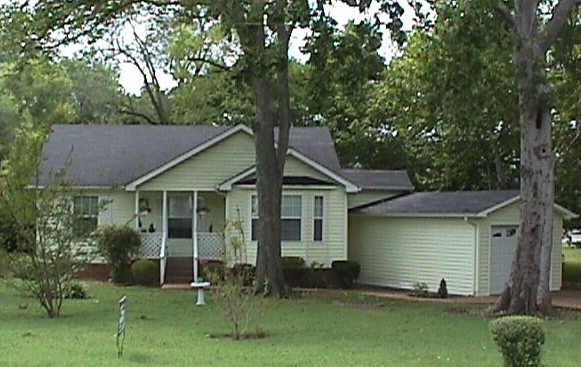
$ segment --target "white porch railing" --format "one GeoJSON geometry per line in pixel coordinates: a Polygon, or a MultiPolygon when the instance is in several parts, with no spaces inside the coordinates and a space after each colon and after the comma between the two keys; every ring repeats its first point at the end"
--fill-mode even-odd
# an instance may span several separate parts
{"type": "Polygon", "coordinates": [[[162,232],[154,232],[150,233],[140,233],[142,244],[139,255],[142,258],[151,258],[155,259],[159,258],[162,250],[163,237],[164,237],[162,232]]]}
{"type": "Polygon", "coordinates": [[[198,246],[198,258],[201,260],[222,260],[225,247],[223,235],[221,233],[211,232],[197,232],[198,246]]]}

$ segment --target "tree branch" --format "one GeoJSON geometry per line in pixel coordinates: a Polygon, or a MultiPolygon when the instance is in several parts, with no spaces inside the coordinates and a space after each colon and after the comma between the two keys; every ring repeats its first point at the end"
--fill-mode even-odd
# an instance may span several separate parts
{"type": "Polygon", "coordinates": [[[581,5],[581,0],[560,0],[553,10],[553,17],[550,19],[540,37],[540,43],[542,50],[546,52],[550,48],[565,25],[573,10],[576,6],[581,5]]]}

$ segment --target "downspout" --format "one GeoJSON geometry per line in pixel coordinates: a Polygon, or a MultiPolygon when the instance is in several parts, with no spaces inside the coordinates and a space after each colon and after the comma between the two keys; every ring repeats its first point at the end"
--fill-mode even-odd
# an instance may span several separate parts
{"type": "Polygon", "coordinates": [[[473,296],[477,296],[479,288],[479,280],[478,282],[479,275],[479,271],[478,273],[479,268],[478,264],[479,260],[479,233],[478,224],[471,221],[469,219],[466,215],[464,218],[465,222],[469,224],[473,227],[474,231],[474,252],[473,259],[474,263],[473,268],[473,296]]]}

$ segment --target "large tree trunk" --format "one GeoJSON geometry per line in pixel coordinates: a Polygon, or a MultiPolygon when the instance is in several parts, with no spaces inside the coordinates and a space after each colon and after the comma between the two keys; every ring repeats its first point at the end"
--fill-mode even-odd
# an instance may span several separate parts
{"type": "Polygon", "coordinates": [[[515,60],[517,68],[521,138],[521,224],[519,229],[518,242],[509,280],[504,291],[495,304],[494,311],[511,314],[548,314],[551,310],[551,298],[549,289],[553,226],[554,180],[554,154],[552,148],[551,123],[551,106],[549,102],[549,88],[545,70],[545,51],[537,39],[536,5],[528,6],[522,3],[515,19],[520,38],[515,53],[515,60]]]}

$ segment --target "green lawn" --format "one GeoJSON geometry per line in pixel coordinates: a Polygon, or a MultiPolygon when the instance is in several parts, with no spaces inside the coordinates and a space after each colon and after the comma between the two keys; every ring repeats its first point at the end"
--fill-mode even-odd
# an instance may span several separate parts
{"type": "Polygon", "coordinates": [[[564,250],[565,259],[565,263],[563,269],[563,281],[581,282],[581,248],[565,247],[564,250]]]}
{"type": "MultiPolygon", "coordinates": [[[[490,338],[487,320],[481,317],[481,306],[469,306],[415,303],[348,296],[308,296],[298,299],[271,302],[265,313],[262,328],[272,334],[266,339],[237,341],[210,339],[207,334],[226,332],[226,326],[215,306],[195,307],[191,292],[136,288],[122,288],[90,283],[89,289],[93,299],[67,302],[64,307],[65,317],[57,320],[46,319],[32,299],[19,297],[11,290],[0,285],[0,366],[273,366],[501,366],[501,360],[490,338]],[[116,357],[114,332],[116,327],[117,299],[126,294],[130,302],[128,334],[125,357],[118,361],[116,357]],[[18,305],[29,302],[29,307],[23,311],[18,305]]],[[[581,336],[581,314],[568,313],[567,321],[546,321],[547,341],[544,358],[547,366],[578,366],[581,359],[581,349],[574,347],[581,336]]]]}

